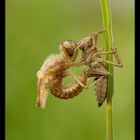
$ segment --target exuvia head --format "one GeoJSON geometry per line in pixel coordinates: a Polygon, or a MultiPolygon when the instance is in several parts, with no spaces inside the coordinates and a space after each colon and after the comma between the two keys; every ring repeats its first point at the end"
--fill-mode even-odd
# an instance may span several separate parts
{"type": "Polygon", "coordinates": [[[79,45],[79,49],[83,51],[85,51],[92,47],[93,45],[93,41],[91,36],[84,38],[80,41],[78,45],[79,45]]]}
{"type": "Polygon", "coordinates": [[[64,56],[68,61],[74,61],[75,60],[77,55],[78,55],[77,43],[71,40],[67,40],[69,41],[64,41],[61,45],[60,43],[60,47],[59,45],[60,50],[64,56]]]}

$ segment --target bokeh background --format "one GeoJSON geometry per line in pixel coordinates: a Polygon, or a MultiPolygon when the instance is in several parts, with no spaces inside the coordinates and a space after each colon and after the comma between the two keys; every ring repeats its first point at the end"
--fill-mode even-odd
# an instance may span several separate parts
{"type": "MultiPolygon", "coordinates": [[[[97,31],[103,28],[101,12],[99,0],[39,0],[7,0],[6,3],[6,140],[84,140],[105,140],[106,132],[106,127],[105,122],[106,118],[106,102],[100,109],[97,106],[94,89],[92,88],[86,90],[76,97],[69,100],[61,100],[56,98],[50,94],[48,98],[45,110],[39,109],[35,107],[36,96],[37,94],[36,73],[40,68],[45,58],[52,53],[59,53],[59,49],[58,47],[61,42],[68,39],[72,39],[77,41],[95,31],[97,31]]],[[[123,69],[114,68],[115,74],[115,91],[113,101],[114,134],[115,140],[134,140],[134,0],[110,0],[110,4],[112,17],[113,34],[114,38],[114,44],[118,49],[122,58],[124,65],[123,69]]],[[[102,42],[102,36],[101,38],[99,42],[102,42]]]]}

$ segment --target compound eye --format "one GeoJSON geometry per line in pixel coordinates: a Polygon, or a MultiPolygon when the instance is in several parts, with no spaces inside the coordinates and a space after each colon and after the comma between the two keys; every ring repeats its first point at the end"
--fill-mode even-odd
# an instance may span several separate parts
{"type": "Polygon", "coordinates": [[[70,57],[70,59],[73,57],[75,50],[77,46],[76,42],[72,41],[73,40],[70,40],[63,42],[63,43],[62,47],[63,45],[63,50],[65,54],[69,57],[70,57]]]}
{"type": "Polygon", "coordinates": [[[67,52],[67,53],[71,58],[73,56],[74,50],[70,48],[65,48],[67,52]]]}

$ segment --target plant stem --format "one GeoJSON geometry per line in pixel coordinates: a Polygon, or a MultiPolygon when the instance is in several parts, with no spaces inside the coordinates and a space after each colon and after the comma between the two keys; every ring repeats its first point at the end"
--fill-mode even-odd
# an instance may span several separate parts
{"type": "Polygon", "coordinates": [[[106,140],[113,140],[113,130],[112,117],[112,99],[110,99],[107,104],[106,115],[106,140]]]}
{"type": "MultiPolygon", "coordinates": [[[[107,101],[106,118],[106,140],[113,140],[113,130],[112,113],[112,98],[114,91],[114,77],[113,66],[111,65],[107,65],[107,69],[111,74],[108,79],[108,86],[107,97],[107,101]]],[[[104,29],[108,32],[105,33],[105,37],[106,49],[108,51],[112,48],[113,40],[112,29],[111,24],[111,20],[109,4],[108,0],[100,0],[100,4],[102,13],[104,29]]],[[[113,57],[111,54],[109,57],[109,55],[105,58],[108,59],[106,60],[113,61],[113,57]]]]}

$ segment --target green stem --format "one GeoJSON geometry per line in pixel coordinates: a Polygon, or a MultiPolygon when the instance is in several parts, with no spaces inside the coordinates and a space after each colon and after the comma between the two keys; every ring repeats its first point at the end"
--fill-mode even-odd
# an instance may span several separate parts
{"type": "Polygon", "coordinates": [[[106,139],[109,140],[113,140],[113,130],[112,117],[112,99],[110,99],[107,104],[106,115],[106,139]]]}
{"type": "MultiPolygon", "coordinates": [[[[112,98],[114,91],[114,77],[113,66],[109,65],[107,65],[107,69],[111,74],[108,79],[108,86],[107,97],[107,101],[106,118],[106,139],[109,140],[113,140],[113,130],[112,113],[112,98]]],[[[104,29],[108,32],[105,33],[105,37],[106,49],[108,51],[112,48],[113,40],[112,29],[111,24],[111,20],[109,4],[108,0],[100,0],[101,9],[102,13],[104,29]]],[[[111,54],[109,57],[109,54],[106,58],[107,60],[112,61],[113,61],[113,57],[111,54]]]]}

